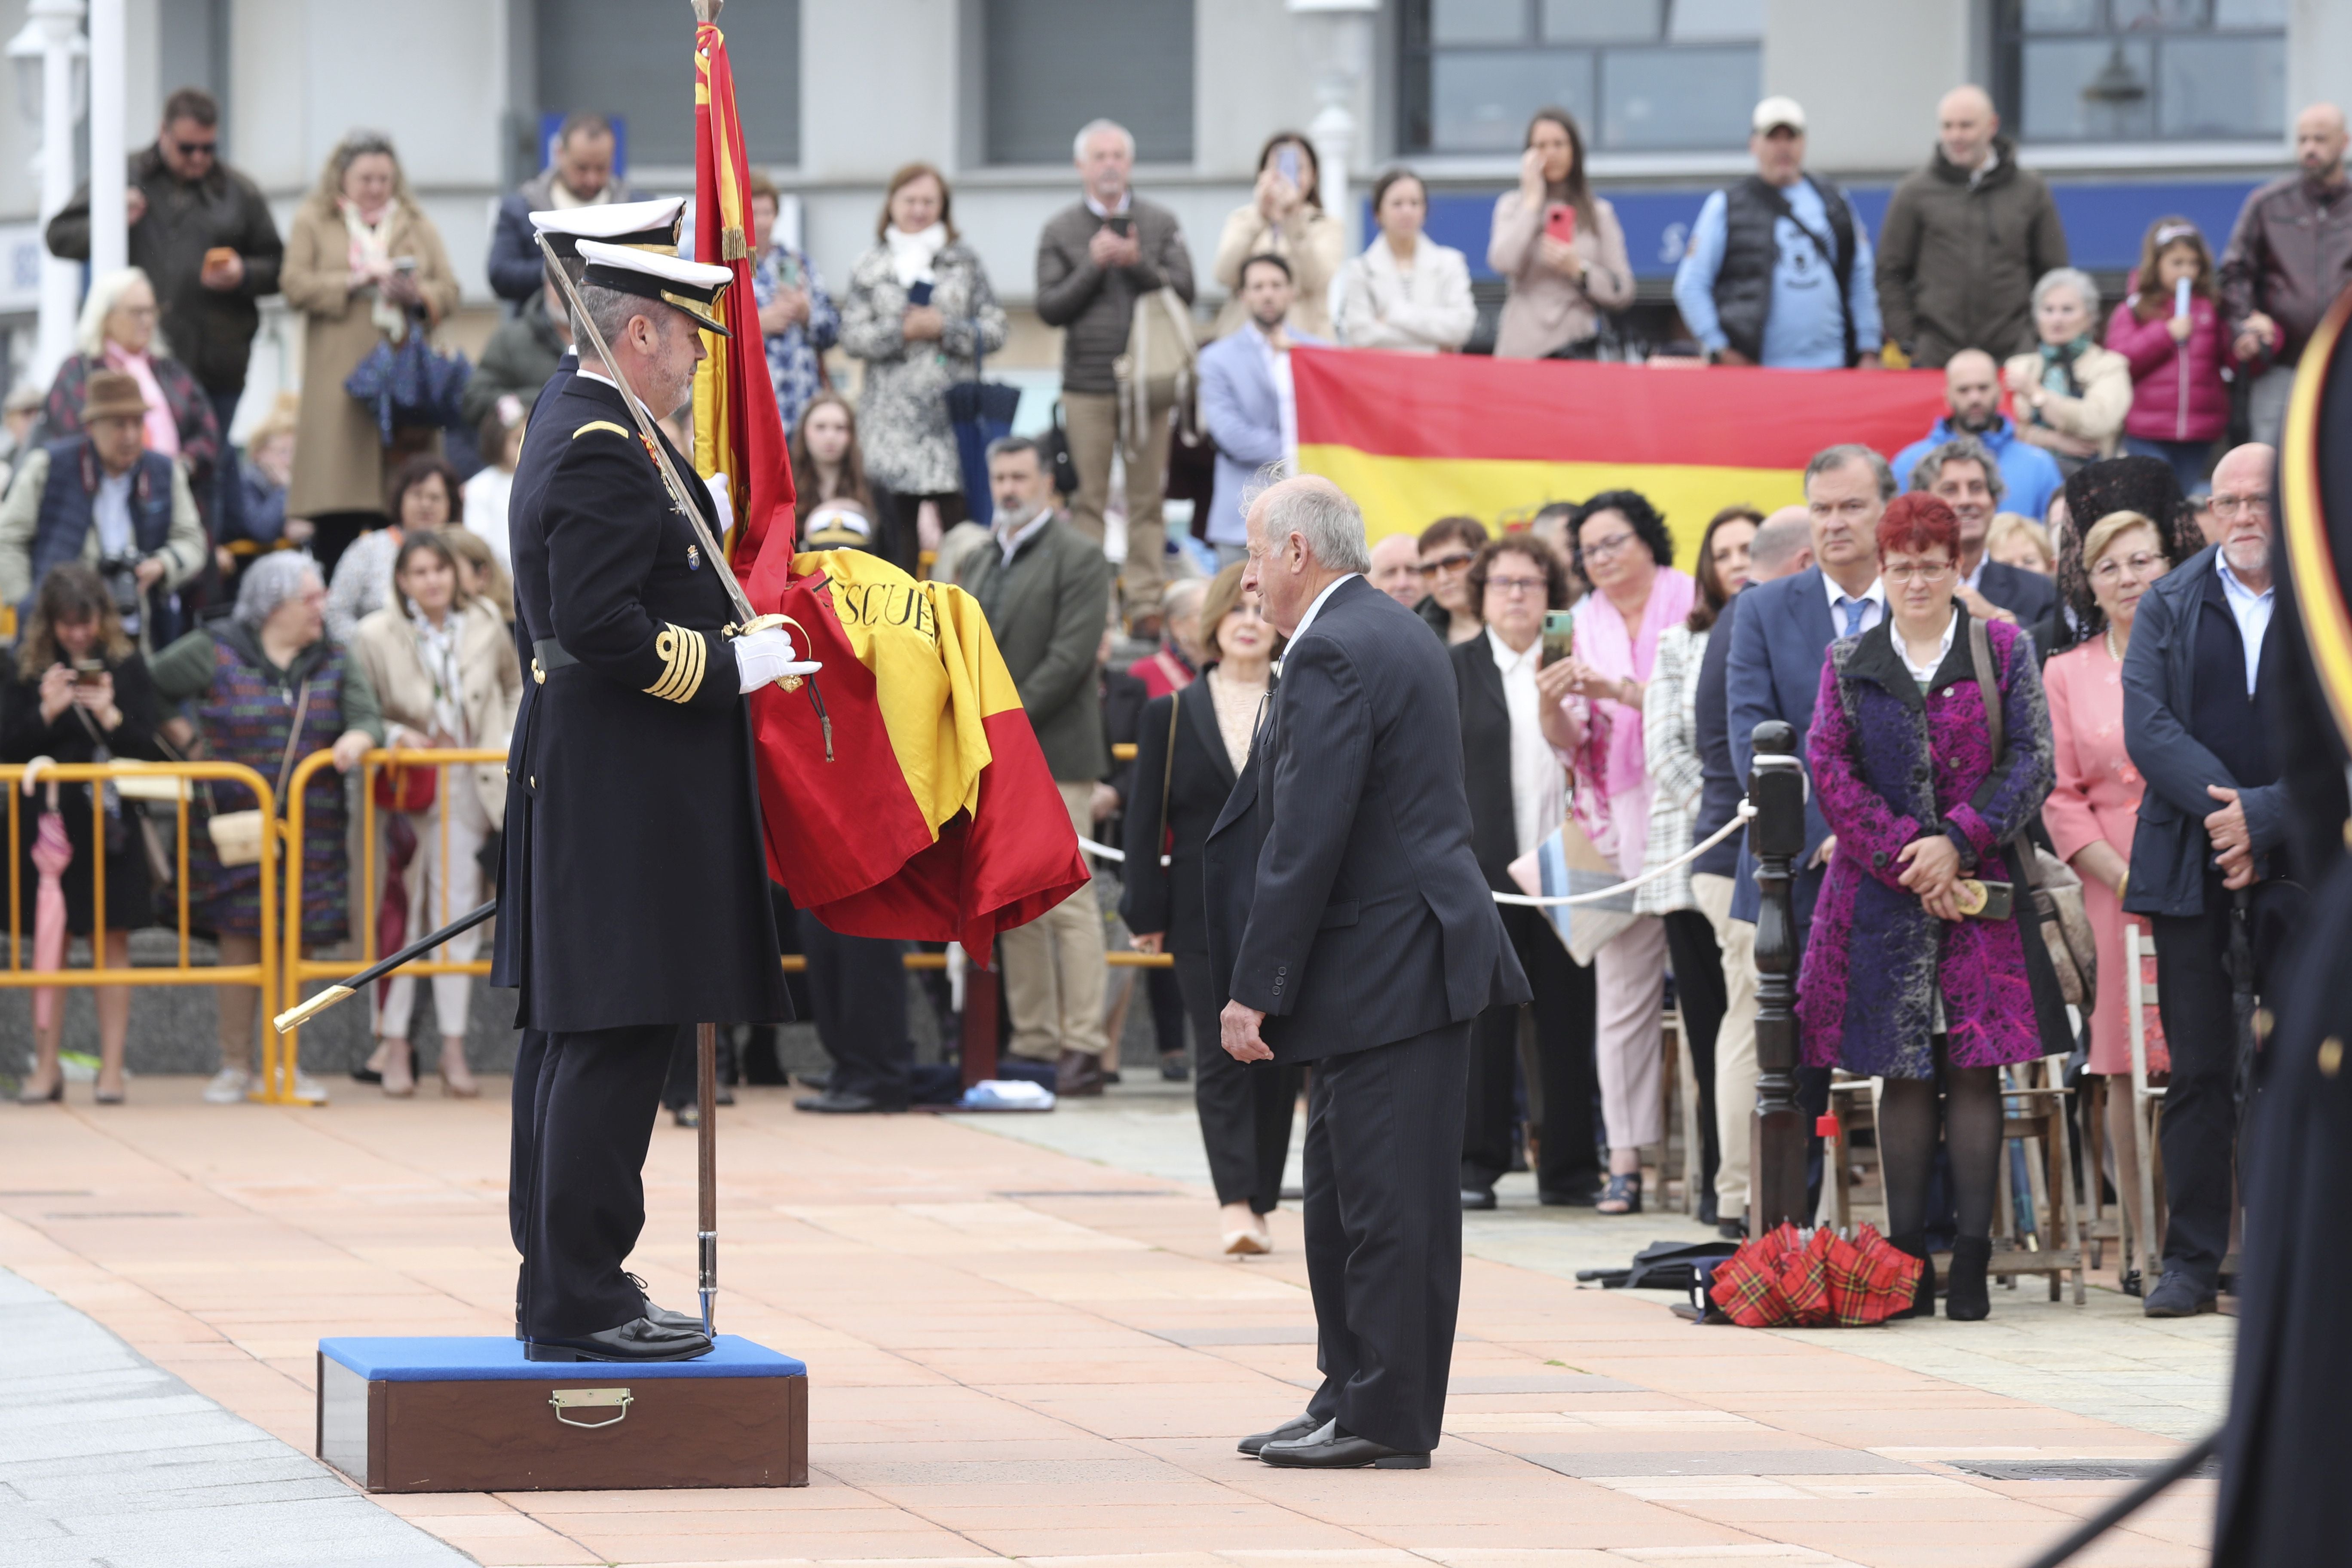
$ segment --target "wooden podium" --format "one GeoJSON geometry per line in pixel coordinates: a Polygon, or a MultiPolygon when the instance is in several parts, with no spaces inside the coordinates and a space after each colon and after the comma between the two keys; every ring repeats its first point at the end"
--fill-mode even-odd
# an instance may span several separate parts
{"type": "Polygon", "coordinates": [[[654,1363],[533,1363],[511,1338],[330,1338],[318,1350],[317,1451],[320,1458],[372,1492],[516,1491],[803,1486],[808,1482],[806,1364],[736,1336],[719,1335],[711,1354],[693,1361],[654,1363]]]}

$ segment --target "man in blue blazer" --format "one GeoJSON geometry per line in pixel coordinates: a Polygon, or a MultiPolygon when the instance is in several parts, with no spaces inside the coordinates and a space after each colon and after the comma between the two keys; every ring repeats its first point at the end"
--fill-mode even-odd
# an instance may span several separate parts
{"type": "Polygon", "coordinates": [[[1288,352],[1297,342],[1322,347],[1320,340],[1288,331],[1284,321],[1297,293],[1289,263],[1280,256],[1262,253],[1245,260],[1239,289],[1249,318],[1242,327],[1203,349],[1199,359],[1201,421],[1217,447],[1213,497],[1202,538],[1217,549],[1222,563],[1240,559],[1246,551],[1243,495],[1264,468],[1294,458],[1297,444],[1295,396],[1288,352]]]}
{"type": "MultiPolygon", "coordinates": [[[[1752,763],[1754,730],[1764,721],[1779,719],[1793,726],[1802,757],[1830,644],[1838,637],[1856,636],[1879,623],[1885,614],[1885,593],[1879,582],[1874,530],[1896,487],[1885,458],[1865,446],[1848,444],[1825,448],[1808,464],[1803,481],[1812,535],[1814,564],[1796,574],[1745,589],[1732,624],[1726,684],[1728,739],[1735,775],[1744,785],[1752,763]]],[[[1797,949],[1801,953],[1832,844],[1816,797],[1807,791],[1805,847],[1793,884],[1797,949]]],[[[1755,924],[1760,905],[1753,858],[1743,837],[1730,919],[1755,924]]],[[[1816,1114],[1826,1108],[1829,1074],[1825,1069],[1799,1069],[1800,1099],[1816,1114]]]]}
{"type": "Polygon", "coordinates": [[[1202,853],[1211,965],[1224,989],[1221,1045],[1236,1061],[1314,1064],[1304,1164],[1306,1248],[1323,1381],[1302,1415],[1240,1445],[1272,1466],[1423,1469],[1440,1436],[1461,1287],[1459,1177],[1472,1026],[1482,1011],[1531,997],[1476,859],[1464,770],[1456,681],[1445,651],[1411,611],[1362,578],[1370,562],[1360,511],[1329,480],[1307,476],[1276,484],[1253,504],[1244,586],[1261,593],[1268,619],[1290,638],[1246,763],[1202,853]]]}

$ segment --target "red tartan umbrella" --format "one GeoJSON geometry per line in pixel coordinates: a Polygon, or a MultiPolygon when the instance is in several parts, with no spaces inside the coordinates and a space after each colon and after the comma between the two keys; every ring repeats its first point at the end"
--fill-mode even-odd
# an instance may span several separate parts
{"type": "Polygon", "coordinates": [[[1923,1261],[1895,1249],[1867,1223],[1850,1242],[1823,1226],[1806,1235],[1786,1224],[1747,1243],[1712,1271],[1711,1298],[1735,1323],[1751,1328],[1793,1326],[1871,1326],[1912,1304],[1923,1261]]]}

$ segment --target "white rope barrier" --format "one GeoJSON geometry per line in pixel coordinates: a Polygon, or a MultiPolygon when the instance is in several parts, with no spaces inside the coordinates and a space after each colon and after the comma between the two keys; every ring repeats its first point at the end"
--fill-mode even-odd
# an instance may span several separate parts
{"type": "MultiPolygon", "coordinates": [[[[1585,905],[1618,899],[1657,878],[1690,863],[1741,829],[1757,813],[1751,803],[1743,797],[1730,820],[1716,832],[1671,860],[1646,869],[1633,879],[1602,889],[1568,896],[1535,897],[1497,891],[1491,894],[1496,903],[1536,908],[1585,905]]],[[[1081,837],[1077,840],[1082,849],[1100,858],[1122,864],[1126,858],[1121,850],[1081,837]]]]}

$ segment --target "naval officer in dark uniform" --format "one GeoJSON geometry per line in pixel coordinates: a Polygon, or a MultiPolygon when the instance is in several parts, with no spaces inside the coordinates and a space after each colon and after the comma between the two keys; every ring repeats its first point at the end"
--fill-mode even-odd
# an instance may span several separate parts
{"type": "MultiPolygon", "coordinates": [[[[545,236],[559,265],[576,287],[585,268],[577,246],[582,238],[675,254],[679,241],[684,198],[673,198],[541,211],[530,215],[536,231],[545,236]]],[[[569,345],[533,402],[509,499],[509,540],[522,531],[524,505],[542,490],[570,431],[547,433],[538,422],[539,413],[562,395],[578,367],[578,349],[569,345]],[[530,438],[535,430],[550,437],[535,443],[530,438]]],[[[531,1164],[531,1120],[538,1073],[545,1058],[545,1031],[528,1027],[521,1032],[513,1073],[514,1120],[510,1146],[510,1235],[519,1252],[525,1249],[525,1198],[531,1164]]],[[[512,922],[499,921],[493,931],[491,984],[509,987],[519,986],[518,931],[512,922]]],[[[504,839],[500,878],[502,885],[520,874],[520,835],[509,833],[504,839]]],[[[519,752],[510,752],[507,821],[518,820],[524,777],[512,764],[519,752]]],[[[512,733],[525,734],[537,682],[524,683],[512,733]]],[[[530,668],[533,649],[520,616],[514,622],[520,668],[530,668]]],[[[516,1333],[521,1333],[519,1298],[516,1333]]]]}
{"type": "MultiPolygon", "coordinates": [[[[735,611],[696,529],[676,504],[624,397],[633,391],[650,418],[684,403],[727,269],[583,239],[582,304],[613,354],[602,363],[583,327],[581,365],[568,387],[536,411],[530,440],[559,447],[543,486],[513,511],[517,618],[532,648],[534,693],[510,759],[522,784],[507,831],[520,850],[500,896],[500,925],[511,925],[520,1024],[546,1037],[530,1109],[519,1325],[534,1360],[679,1360],[709,1351],[699,1326],[652,1308],[624,1266],[644,1224],[642,1167],[672,1046],[679,1027],[709,1019],[782,1020],[789,1015],[767,885],[745,691],[809,669],[781,628],[729,637],[735,611]]],[[[689,479],[686,490],[714,535],[718,519],[705,488],[689,479]]],[[[685,476],[694,470],[656,429],[652,438],[685,476]]]]}

